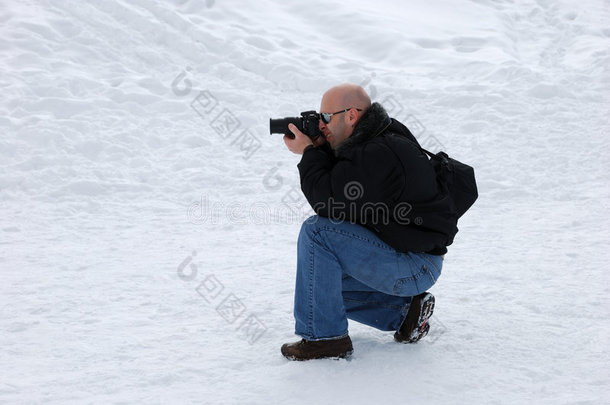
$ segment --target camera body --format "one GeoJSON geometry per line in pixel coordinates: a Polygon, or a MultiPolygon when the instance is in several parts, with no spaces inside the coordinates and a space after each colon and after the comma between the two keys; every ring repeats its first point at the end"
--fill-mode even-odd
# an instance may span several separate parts
{"type": "Polygon", "coordinates": [[[270,119],[270,134],[281,134],[286,135],[289,139],[294,139],[294,134],[288,129],[288,125],[291,123],[295,125],[299,130],[313,140],[314,140],[321,136],[322,134],[319,128],[320,115],[314,110],[302,112],[300,117],[289,117],[277,119],[270,119]]]}

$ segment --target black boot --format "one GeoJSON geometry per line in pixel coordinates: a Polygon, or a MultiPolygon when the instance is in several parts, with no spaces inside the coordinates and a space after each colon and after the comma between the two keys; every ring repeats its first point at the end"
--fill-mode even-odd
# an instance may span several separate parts
{"type": "Polygon", "coordinates": [[[353,349],[351,339],[347,336],[343,338],[327,340],[313,341],[309,341],[305,339],[291,344],[284,344],[281,348],[281,353],[287,358],[291,360],[307,360],[325,358],[347,358],[353,353],[353,349]]]}
{"type": "Polygon", "coordinates": [[[430,327],[428,321],[432,315],[435,303],[435,297],[431,294],[426,292],[413,297],[408,312],[399,329],[394,335],[394,339],[398,342],[405,343],[415,343],[427,335],[430,327]]]}

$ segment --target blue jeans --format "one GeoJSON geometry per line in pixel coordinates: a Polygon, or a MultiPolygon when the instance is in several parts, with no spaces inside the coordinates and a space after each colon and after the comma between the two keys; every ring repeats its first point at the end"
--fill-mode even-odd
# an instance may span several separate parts
{"type": "Polygon", "coordinates": [[[295,322],[295,333],[308,340],[323,340],[344,337],[348,332],[348,318],[384,331],[398,330],[407,313],[412,297],[429,289],[440,276],[443,259],[439,256],[422,253],[400,253],[382,241],[372,232],[360,225],[344,222],[333,221],[323,217],[312,216],[303,223],[298,241],[298,258],[294,310],[295,322]]]}

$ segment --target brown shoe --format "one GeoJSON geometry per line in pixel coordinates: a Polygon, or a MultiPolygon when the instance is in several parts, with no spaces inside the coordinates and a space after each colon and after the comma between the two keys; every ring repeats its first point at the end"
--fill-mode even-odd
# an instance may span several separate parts
{"type": "Polygon", "coordinates": [[[435,303],[435,299],[433,295],[427,292],[413,297],[407,314],[398,331],[394,334],[394,338],[397,342],[404,343],[415,343],[427,335],[430,327],[428,321],[432,315],[435,303]]]}
{"type": "Polygon", "coordinates": [[[300,361],[307,360],[325,358],[336,358],[336,359],[349,357],[353,352],[352,342],[348,335],[344,338],[318,341],[309,341],[305,339],[291,344],[284,344],[281,348],[281,352],[287,359],[300,361]]]}

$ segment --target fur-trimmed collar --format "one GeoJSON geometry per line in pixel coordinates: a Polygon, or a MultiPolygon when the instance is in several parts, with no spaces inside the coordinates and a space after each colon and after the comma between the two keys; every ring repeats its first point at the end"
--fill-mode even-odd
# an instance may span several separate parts
{"type": "Polygon", "coordinates": [[[364,142],[382,133],[387,128],[391,125],[391,120],[382,105],[376,102],[375,102],[364,113],[355,126],[351,135],[335,149],[335,154],[337,156],[353,146],[364,142]]]}

